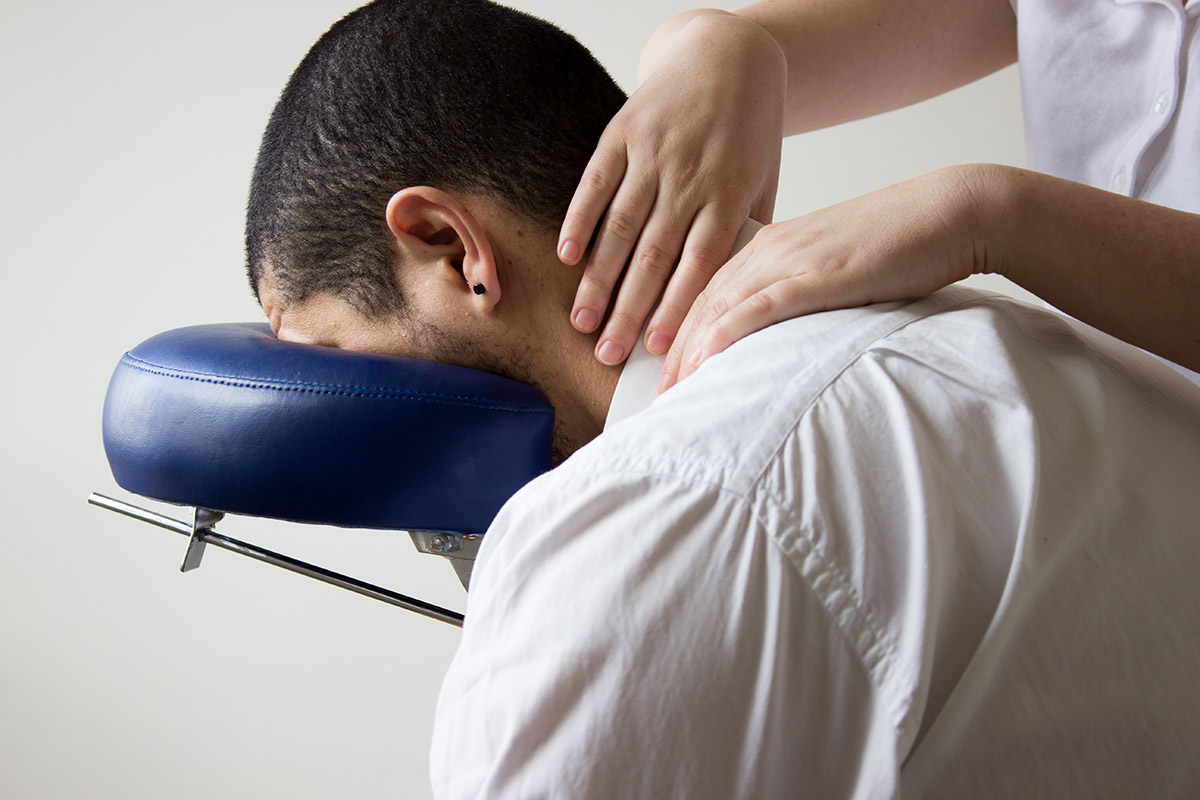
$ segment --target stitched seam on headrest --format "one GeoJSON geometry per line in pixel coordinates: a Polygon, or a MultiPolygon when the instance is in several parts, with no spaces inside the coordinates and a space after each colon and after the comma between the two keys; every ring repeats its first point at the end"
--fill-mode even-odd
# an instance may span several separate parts
{"type": "Polygon", "coordinates": [[[522,413],[553,414],[553,408],[531,408],[473,397],[416,392],[408,390],[394,390],[375,387],[344,386],[281,380],[275,381],[259,381],[247,379],[225,378],[152,365],[127,353],[125,357],[131,367],[153,374],[185,380],[246,388],[268,389],[278,391],[405,400],[438,401],[464,406],[522,413]]]}

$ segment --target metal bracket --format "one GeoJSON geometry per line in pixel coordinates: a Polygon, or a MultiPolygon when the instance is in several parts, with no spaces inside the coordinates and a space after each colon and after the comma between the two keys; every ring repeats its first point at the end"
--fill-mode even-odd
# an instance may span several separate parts
{"type": "Polygon", "coordinates": [[[93,493],[88,498],[89,503],[189,537],[188,548],[181,571],[190,571],[198,566],[207,544],[227,550],[393,605],[462,628],[464,618],[462,614],[347,576],[217,533],[213,527],[224,515],[220,512],[197,508],[191,524],[103,495],[93,493]]]}
{"type": "Polygon", "coordinates": [[[225,513],[197,507],[193,513],[192,529],[183,561],[180,567],[180,571],[186,573],[199,567],[205,550],[206,534],[213,533],[213,526],[224,517],[225,513]]]}
{"type": "Polygon", "coordinates": [[[464,588],[468,590],[475,557],[483,538],[482,534],[462,534],[440,531],[409,531],[410,535],[418,552],[441,556],[449,559],[454,570],[464,588]]]}

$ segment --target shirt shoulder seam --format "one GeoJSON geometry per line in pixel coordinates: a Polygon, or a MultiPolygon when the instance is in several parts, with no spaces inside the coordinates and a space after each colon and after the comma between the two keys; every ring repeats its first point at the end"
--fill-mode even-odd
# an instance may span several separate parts
{"type": "MultiPolygon", "coordinates": [[[[846,640],[887,705],[888,711],[898,730],[904,715],[904,705],[882,678],[883,672],[896,661],[896,655],[873,616],[841,569],[826,556],[818,545],[818,533],[801,523],[788,504],[780,501],[758,480],[746,484],[746,491],[721,481],[719,472],[698,473],[684,465],[679,465],[690,474],[682,475],[670,469],[673,457],[659,457],[660,463],[655,464],[649,457],[625,455],[609,462],[601,469],[587,473],[590,481],[604,474],[651,478],[674,483],[679,486],[703,487],[705,491],[729,496],[744,507],[758,532],[787,562],[819,604],[831,623],[846,640]],[[791,553],[785,542],[771,533],[756,505],[759,497],[779,512],[795,535],[787,538],[804,543],[801,553],[791,553]],[[815,562],[808,570],[802,565],[809,560],[815,562]]],[[[724,462],[724,467],[736,470],[736,464],[724,462]]]]}

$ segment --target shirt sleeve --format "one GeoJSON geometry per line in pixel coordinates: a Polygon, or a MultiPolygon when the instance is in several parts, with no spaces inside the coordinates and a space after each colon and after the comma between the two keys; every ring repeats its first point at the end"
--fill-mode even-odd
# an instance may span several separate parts
{"type": "Polygon", "coordinates": [[[760,527],[745,499],[728,490],[648,471],[596,472],[593,464],[571,462],[527,487],[502,511],[488,535],[473,582],[462,643],[443,684],[434,729],[430,776],[438,798],[624,798],[885,797],[894,793],[897,779],[896,733],[862,662],[799,575],[760,527]]]}

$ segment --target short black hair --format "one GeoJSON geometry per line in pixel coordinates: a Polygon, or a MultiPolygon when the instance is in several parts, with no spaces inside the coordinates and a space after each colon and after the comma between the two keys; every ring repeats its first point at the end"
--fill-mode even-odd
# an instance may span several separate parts
{"type": "Polygon", "coordinates": [[[560,224],[578,181],[605,126],[627,98],[585,47],[552,24],[484,0],[377,0],[348,14],[317,41],[291,76],[267,124],[252,179],[246,223],[248,274],[255,295],[266,263],[284,303],[301,302],[318,293],[335,293],[369,318],[404,312],[404,301],[392,272],[397,252],[384,218],[387,201],[401,187],[427,185],[447,191],[487,195],[548,231],[560,224]]]}

